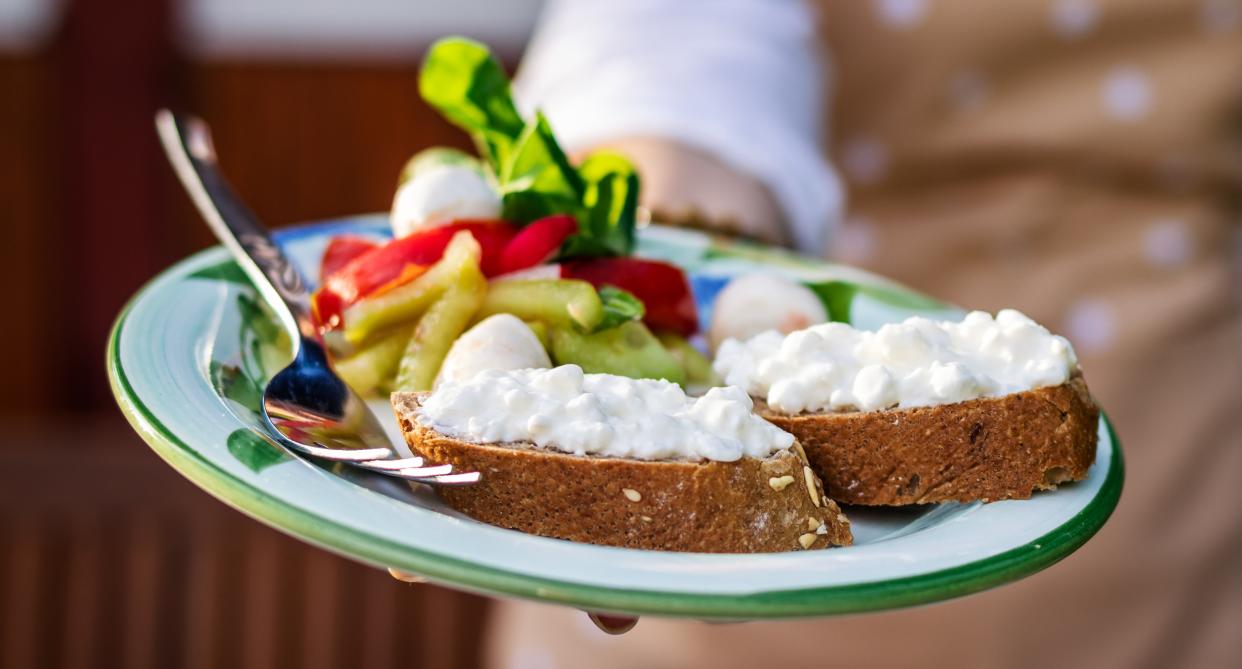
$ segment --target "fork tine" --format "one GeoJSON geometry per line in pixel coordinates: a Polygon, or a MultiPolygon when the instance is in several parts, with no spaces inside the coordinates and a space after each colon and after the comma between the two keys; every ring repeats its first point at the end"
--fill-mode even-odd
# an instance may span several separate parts
{"type": "Polygon", "coordinates": [[[478,482],[481,478],[480,472],[462,472],[438,476],[432,478],[423,482],[435,485],[469,485],[478,482]]]}
{"type": "Polygon", "coordinates": [[[355,463],[362,461],[370,461],[379,460],[392,455],[392,450],[386,448],[350,449],[328,448],[316,445],[308,445],[285,439],[283,443],[307,455],[326,460],[355,463]]]}
{"type": "Polygon", "coordinates": [[[410,457],[398,459],[365,461],[354,463],[360,467],[376,470],[398,470],[422,467],[425,461],[420,457],[410,457]]]}
{"type": "Polygon", "coordinates": [[[424,458],[417,457],[385,459],[393,454],[390,449],[380,448],[346,450],[299,443],[286,439],[281,442],[300,452],[323,460],[340,462],[388,476],[425,484],[450,486],[461,485],[469,485],[477,482],[482,478],[478,472],[461,472],[453,473],[453,465],[446,463],[426,466],[424,458]]]}
{"type": "Polygon", "coordinates": [[[406,479],[414,480],[430,478],[451,473],[453,468],[451,464],[442,464],[430,466],[390,471],[383,471],[382,473],[406,479]]]}

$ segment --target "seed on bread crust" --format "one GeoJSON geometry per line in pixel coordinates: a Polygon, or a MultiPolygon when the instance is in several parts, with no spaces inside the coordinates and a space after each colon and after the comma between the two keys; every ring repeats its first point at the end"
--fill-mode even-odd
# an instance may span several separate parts
{"type": "Polygon", "coordinates": [[[794,441],[790,448],[798,457],[803,464],[807,464],[809,461],[805,452],[803,448],[799,442],[794,441]]]}
{"type": "Polygon", "coordinates": [[[821,507],[822,503],[815,484],[814,472],[812,470],[809,466],[804,466],[803,470],[805,482],[807,487],[808,493],[812,501],[817,508],[821,507]]]}
{"type": "Polygon", "coordinates": [[[809,549],[813,545],[817,538],[816,534],[810,533],[806,533],[799,536],[798,540],[800,545],[805,549],[809,549]]]}
{"type": "Polygon", "coordinates": [[[783,476],[770,478],[768,482],[771,488],[776,491],[782,491],[796,480],[792,475],[787,475],[783,476]]]}
{"type": "Polygon", "coordinates": [[[625,497],[632,502],[637,502],[641,501],[642,497],[641,493],[636,490],[629,488],[623,488],[622,491],[625,497]]]}

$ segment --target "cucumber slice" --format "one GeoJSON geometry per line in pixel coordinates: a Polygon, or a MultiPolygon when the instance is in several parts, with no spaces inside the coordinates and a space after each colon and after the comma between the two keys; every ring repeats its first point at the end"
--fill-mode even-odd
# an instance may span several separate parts
{"type": "Polygon", "coordinates": [[[686,386],[705,387],[711,387],[723,385],[723,381],[713,369],[710,361],[683,337],[671,332],[662,332],[657,335],[660,342],[671,355],[678,360],[685,373],[686,386]]]}
{"type": "Polygon", "coordinates": [[[486,289],[486,280],[476,266],[466,268],[456,285],[449,288],[426,312],[418,322],[401,358],[396,383],[397,390],[423,391],[431,389],[437,374],[454,341],[465,331],[483,300],[486,289]]]}
{"type": "Polygon", "coordinates": [[[525,321],[541,321],[554,328],[573,329],[588,332],[592,330],[602,321],[604,314],[602,303],[594,286],[585,281],[568,279],[535,279],[531,280],[509,280],[493,283],[476,317],[477,321],[497,313],[509,313],[525,321]]]}
{"type": "Polygon", "coordinates": [[[681,364],[640,321],[629,321],[616,327],[591,334],[585,334],[570,328],[551,328],[550,333],[552,356],[556,364],[576,364],[589,373],[605,373],[636,378],[664,379],[679,384],[684,384],[686,376],[681,364]]]}
{"type": "Polygon", "coordinates": [[[413,331],[413,326],[399,327],[376,339],[374,343],[346,357],[340,357],[334,360],[333,368],[350,387],[360,394],[372,394],[390,385],[413,331]]]}
{"type": "Polygon", "coordinates": [[[477,273],[481,254],[480,245],[469,232],[464,230],[456,233],[446,248],[443,257],[424,273],[411,281],[382,293],[364,298],[346,309],[344,313],[344,337],[350,345],[359,345],[383,330],[417,318],[448,290],[463,281],[463,277],[471,273],[477,273]]]}

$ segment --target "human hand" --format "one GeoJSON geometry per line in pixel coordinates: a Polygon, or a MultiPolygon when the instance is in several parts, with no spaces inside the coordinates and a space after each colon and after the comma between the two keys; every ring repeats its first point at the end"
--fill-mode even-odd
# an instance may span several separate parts
{"type": "Polygon", "coordinates": [[[726,164],[709,153],[679,142],[655,137],[628,137],[611,141],[593,148],[610,150],[626,155],[637,167],[642,179],[641,204],[651,212],[651,217],[659,222],[745,237],[781,246],[790,242],[782,212],[767,187],[754,177],[726,164]]]}
{"type": "Polygon", "coordinates": [[[635,617],[618,615],[597,613],[588,611],[583,611],[596,627],[605,633],[611,635],[621,635],[627,633],[637,625],[639,618],[635,617]]]}

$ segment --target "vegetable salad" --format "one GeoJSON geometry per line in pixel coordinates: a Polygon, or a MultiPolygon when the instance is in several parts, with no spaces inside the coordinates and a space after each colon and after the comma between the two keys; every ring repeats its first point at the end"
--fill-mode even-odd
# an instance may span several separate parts
{"type": "Polygon", "coordinates": [[[474,369],[512,359],[514,364],[577,364],[587,371],[666,380],[689,385],[710,385],[715,380],[708,361],[685,339],[700,329],[685,273],[673,265],[633,257],[640,180],[632,164],[620,154],[599,151],[574,164],[560,147],[546,118],[538,112],[526,120],[513,104],[508,78],[485,46],[463,38],[447,38],[432,45],[420,73],[419,90],[425,100],[473,138],[479,157],[448,148],[429,148],[412,157],[399,176],[392,212],[393,240],[383,244],[347,235],[330,240],[321,264],[321,286],[314,296],[314,310],[338,372],[360,393],[431,389],[443,369],[474,369]],[[512,354],[515,345],[544,349],[512,354]]]}

